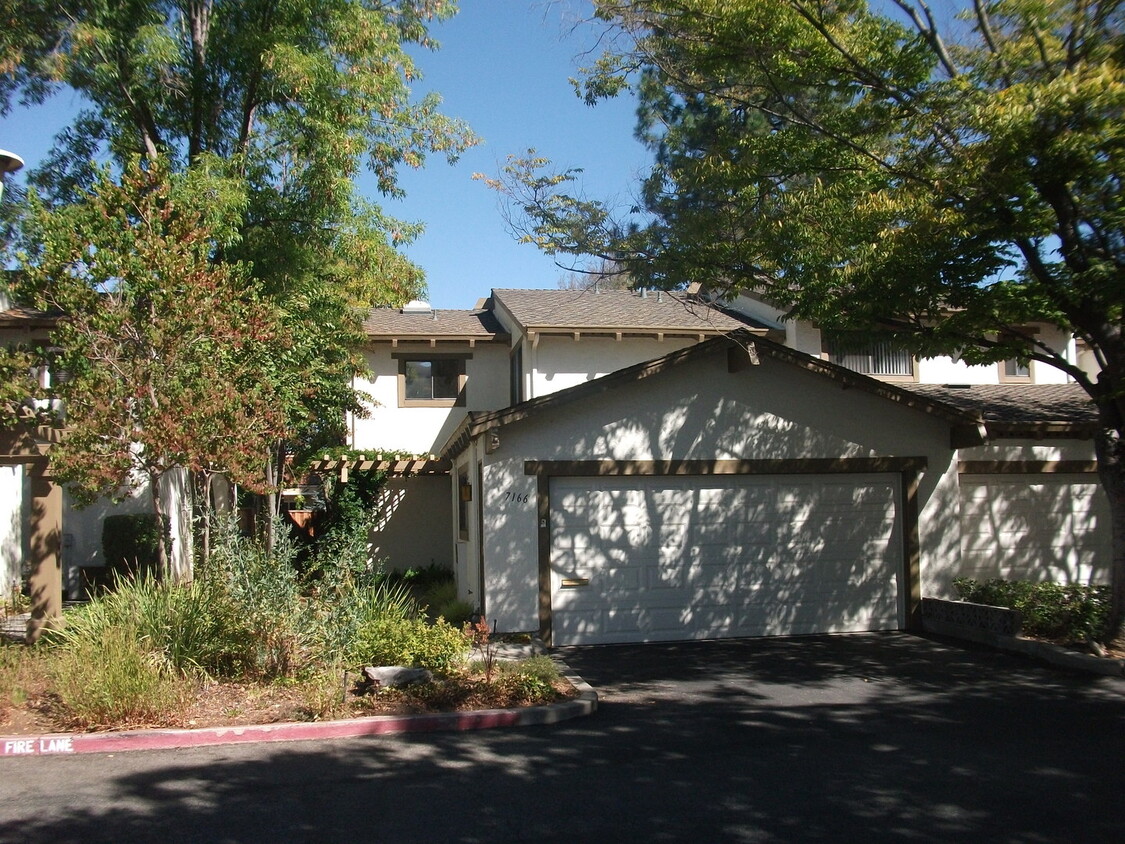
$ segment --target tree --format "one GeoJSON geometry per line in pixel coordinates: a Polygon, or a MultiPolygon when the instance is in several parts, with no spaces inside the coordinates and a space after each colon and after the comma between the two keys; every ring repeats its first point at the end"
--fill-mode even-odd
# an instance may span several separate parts
{"type": "MultiPolygon", "coordinates": [[[[104,173],[85,200],[52,209],[33,202],[27,225],[35,252],[26,256],[17,292],[43,309],[66,314],[54,331],[51,367],[58,376],[51,392],[63,401],[66,435],[50,455],[57,472],[81,503],[103,496],[119,500],[147,483],[155,514],[163,520],[159,481],[177,467],[205,473],[222,472],[237,483],[262,489],[262,453],[285,429],[284,409],[276,400],[271,359],[287,345],[277,309],[261,295],[245,264],[211,261],[211,254],[232,236],[242,198],[213,189],[195,174],[171,176],[160,168],[128,167],[120,184],[104,173]]],[[[161,571],[169,571],[162,531],[159,547],[161,571]]]]}
{"type": "Polygon", "coordinates": [[[364,165],[373,171],[384,194],[398,194],[395,172],[400,165],[421,166],[430,151],[453,158],[474,140],[464,125],[439,114],[436,96],[412,103],[408,84],[419,74],[403,45],[433,46],[426,23],[454,13],[452,0],[83,0],[65,3],[15,0],[16,19],[25,12],[37,25],[17,28],[5,36],[8,53],[0,106],[15,97],[36,104],[63,87],[80,93],[88,105],[60,135],[49,157],[30,177],[46,204],[56,207],[79,200],[98,178],[95,161],[109,162],[118,173],[136,156],[178,172],[194,171],[225,180],[246,198],[235,235],[210,255],[213,262],[243,263],[264,294],[282,309],[289,344],[276,358],[278,401],[287,411],[290,437],[311,449],[342,436],[345,411],[362,412],[349,380],[360,364],[353,350],[363,341],[360,311],[375,304],[399,303],[421,294],[422,274],[396,248],[416,234],[419,227],[392,220],[358,194],[353,181],[364,165]]]}
{"type": "Polygon", "coordinates": [[[493,181],[525,214],[523,235],[552,252],[601,255],[618,261],[638,283],[672,286],[698,281],[725,293],[751,289],[829,330],[878,332],[922,355],[956,352],[972,364],[1017,358],[1059,367],[1084,388],[1099,411],[1096,445],[1101,481],[1110,499],[1113,530],[1113,638],[1125,638],[1125,204],[1120,167],[1125,141],[1125,38],[1121,0],[972,0],[955,19],[942,20],[921,0],[897,0],[871,7],[863,0],[599,0],[596,14],[613,27],[612,45],[578,86],[590,102],[634,86],[639,96],[638,133],[655,153],[655,165],[643,185],[640,218],[615,222],[599,204],[566,195],[574,172],[550,173],[543,159],[513,159],[502,179],[493,181]],[[1059,325],[1086,343],[1101,368],[1093,378],[1024,329],[1034,320],[1059,325]]]}
{"type": "Polygon", "coordinates": [[[614,263],[603,258],[585,267],[573,269],[557,281],[558,290],[589,290],[596,287],[602,290],[620,290],[624,291],[632,289],[632,283],[628,276],[614,263]]]}

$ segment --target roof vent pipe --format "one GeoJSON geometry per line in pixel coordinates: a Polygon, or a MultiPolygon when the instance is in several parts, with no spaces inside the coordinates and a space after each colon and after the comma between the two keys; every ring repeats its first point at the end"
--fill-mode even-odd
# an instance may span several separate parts
{"type": "Polygon", "coordinates": [[[642,287],[644,288],[641,288],[640,293],[642,299],[647,299],[648,297],[648,292],[647,288],[642,287]]]}

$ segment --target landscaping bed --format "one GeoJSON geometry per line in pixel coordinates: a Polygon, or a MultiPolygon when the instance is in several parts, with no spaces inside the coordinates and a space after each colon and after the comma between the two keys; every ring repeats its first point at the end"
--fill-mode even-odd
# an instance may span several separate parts
{"type": "Polygon", "coordinates": [[[371,716],[474,710],[540,705],[572,698],[578,693],[562,676],[549,680],[550,690],[539,688],[534,696],[526,694],[503,678],[513,673],[517,663],[487,684],[479,672],[439,680],[427,685],[363,694],[356,694],[357,674],[349,672],[346,685],[342,675],[330,686],[330,677],[319,683],[253,683],[209,680],[197,682],[177,705],[159,717],[101,725],[76,725],[52,692],[46,672],[35,666],[36,657],[19,645],[1,645],[0,664],[11,668],[16,651],[29,657],[21,670],[0,671],[0,676],[15,680],[0,699],[0,735],[11,736],[149,728],[196,728],[318,721],[371,716]]]}
{"type": "Polygon", "coordinates": [[[209,559],[199,562],[191,584],[168,583],[150,576],[115,579],[111,588],[83,605],[66,607],[59,629],[46,631],[34,647],[10,641],[0,644],[0,734],[16,735],[153,728],[187,728],[320,721],[369,716],[462,711],[548,704],[576,694],[547,655],[500,661],[497,635],[484,618],[458,619],[467,609],[455,600],[451,572],[430,571],[410,577],[389,575],[366,555],[366,526],[324,534],[320,544],[301,556],[282,531],[273,549],[239,534],[232,521],[217,524],[209,559]],[[426,680],[400,688],[379,687],[365,678],[365,666],[401,666],[421,670],[426,680]]]}

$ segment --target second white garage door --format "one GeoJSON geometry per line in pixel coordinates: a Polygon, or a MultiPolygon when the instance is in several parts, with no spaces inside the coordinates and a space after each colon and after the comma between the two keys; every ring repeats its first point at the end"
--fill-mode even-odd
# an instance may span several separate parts
{"type": "Polygon", "coordinates": [[[827,475],[558,478],[551,479],[551,593],[553,638],[556,645],[881,630],[902,628],[903,560],[898,475],[827,475]]]}
{"type": "Polygon", "coordinates": [[[1068,583],[1109,583],[1112,557],[1109,502],[1095,474],[1077,475],[988,475],[966,474],[960,476],[961,504],[962,574],[978,579],[1003,578],[1044,580],[1068,583]]]}

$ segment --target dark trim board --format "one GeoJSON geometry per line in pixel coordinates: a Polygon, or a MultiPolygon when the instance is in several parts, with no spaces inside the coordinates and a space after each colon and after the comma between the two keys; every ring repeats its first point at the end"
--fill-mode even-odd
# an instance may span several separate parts
{"type": "Polygon", "coordinates": [[[1058,460],[1056,461],[961,461],[958,466],[958,474],[1001,474],[1018,475],[1041,474],[1097,474],[1097,465],[1096,461],[1070,460],[1058,460]]]}
{"type": "Polygon", "coordinates": [[[536,476],[537,485],[538,553],[538,601],[540,637],[549,646],[553,645],[553,622],[550,557],[551,547],[551,509],[550,480],[556,477],[626,477],[736,475],[873,474],[890,473],[901,476],[899,506],[902,519],[902,566],[906,627],[910,630],[920,629],[920,610],[921,602],[919,509],[918,494],[920,475],[927,465],[926,457],[880,457],[876,458],[821,458],[766,460],[669,460],[665,461],[601,460],[579,461],[525,461],[525,474],[536,476]]]}

